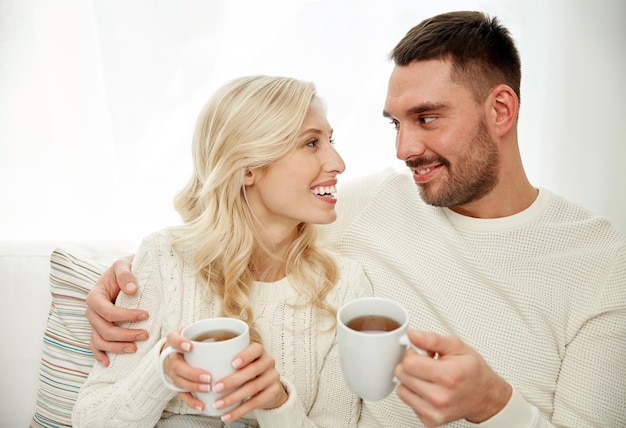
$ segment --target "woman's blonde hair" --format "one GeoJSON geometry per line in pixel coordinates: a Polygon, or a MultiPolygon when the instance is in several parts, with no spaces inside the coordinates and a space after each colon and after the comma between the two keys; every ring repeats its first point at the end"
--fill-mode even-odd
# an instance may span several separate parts
{"type": "MultiPolygon", "coordinates": [[[[253,278],[250,262],[254,250],[260,248],[271,254],[261,241],[255,227],[254,215],[246,202],[244,176],[248,169],[264,168],[293,149],[311,103],[317,97],[314,84],[291,78],[263,76],[250,76],[234,80],[219,89],[202,110],[197,121],[193,141],[193,174],[187,185],[175,198],[175,207],[182,217],[184,224],[171,230],[174,237],[174,248],[182,254],[192,254],[192,261],[200,284],[207,284],[210,294],[222,298],[222,315],[242,319],[250,325],[252,340],[261,341],[259,333],[252,327],[253,317],[249,296],[253,278]]],[[[318,245],[316,226],[302,222],[299,226],[299,235],[281,262],[292,284],[305,299],[304,304],[311,304],[334,318],[335,310],[325,303],[325,298],[337,281],[337,267],[331,255],[318,245]]]]}

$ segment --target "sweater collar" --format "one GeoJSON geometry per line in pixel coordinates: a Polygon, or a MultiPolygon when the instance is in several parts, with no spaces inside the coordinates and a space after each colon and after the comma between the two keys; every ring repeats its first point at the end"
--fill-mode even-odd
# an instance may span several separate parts
{"type": "Polygon", "coordinates": [[[447,208],[442,208],[442,210],[452,225],[456,228],[468,231],[481,232],[497,232],[512,229],[526,225],[540,216],[546,208],[551,198],[551,192],[545,189],[540,188],[536,199],[529,207],[522,211],[513,215],[505,217],[490,219],[477,218],[465,216],[457,213],[447,208]]]}

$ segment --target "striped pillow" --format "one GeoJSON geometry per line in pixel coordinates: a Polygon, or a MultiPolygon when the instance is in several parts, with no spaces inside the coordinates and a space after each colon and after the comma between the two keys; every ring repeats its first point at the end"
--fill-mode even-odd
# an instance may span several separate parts
{"type": "Polygon", "coordinates": [[[79,391],[95,361],[89,347],[91,328],[84,315],[86,307],[86,296],[107,266],[91,261],[82,260],[57,247],[51,255],[50,289],[52,298],[47,324],[44,334],[36,408],[31,427],[71,427],[71,412],[79,391]]]}

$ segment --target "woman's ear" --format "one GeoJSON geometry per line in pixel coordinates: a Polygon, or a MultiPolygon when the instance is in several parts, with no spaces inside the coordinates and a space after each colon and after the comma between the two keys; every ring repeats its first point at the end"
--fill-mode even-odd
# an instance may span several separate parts
{"type": "Polygon", "coordinates": [[[492,108],[492,122],[493,128],[498,135],[501,136],[507,133],[510,129],[514,127],[518,119],[519,101],[517,95],[512,88],[507,85],[502,84],[497,86],[493,89],[491,94],[492,100],[491,106],[492,108]]]}
{"type": "Polygon", "coordinates": [[[253,185],[255,181],[256,176],[255,171],[250,169],[246,169],[244,177],[244,185],[247,186],[253,185]]]}

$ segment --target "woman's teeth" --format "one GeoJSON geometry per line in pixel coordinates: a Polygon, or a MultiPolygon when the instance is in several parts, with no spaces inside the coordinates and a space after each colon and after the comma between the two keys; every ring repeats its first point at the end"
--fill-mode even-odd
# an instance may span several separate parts
{"type": "Polygon", "coordinates": [[[333,196],[336,192],[337,191],[335,186],[322,186],[311,189],[311,193],[318,195],[329,195],[333,196]]]}

